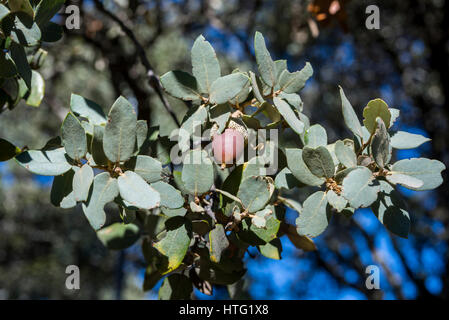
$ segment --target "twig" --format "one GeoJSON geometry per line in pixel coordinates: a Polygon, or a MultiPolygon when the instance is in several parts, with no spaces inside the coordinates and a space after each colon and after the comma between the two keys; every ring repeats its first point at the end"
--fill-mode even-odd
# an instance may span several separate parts
{"type": "Polygon", "coordinates": [[[103,4],[100,0],[94,0],[96,7],[99,11],[103,13],[117,23],[125,34],[127,35],[134,44],[141,61],[145,68],[146,68],[150,86],[155,90],[166,110],[170,115],[175,122],[178,127],[180,127],[180,123],[177,118],[175,113],[163,93],[163,89],[159,77],[155,73],[153,68],[145,53],[144,49],[135,36],[132,30],[126,26],[124,22],[114,14],[105,8],[103,4]]]}

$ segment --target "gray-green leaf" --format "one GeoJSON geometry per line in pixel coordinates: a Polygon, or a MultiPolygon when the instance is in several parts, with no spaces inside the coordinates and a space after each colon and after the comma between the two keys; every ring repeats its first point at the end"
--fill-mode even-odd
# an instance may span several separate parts
{"type": "Polygon", "coordinates": [[[223,104],[237,96],[247,84],[248,84],[249,80],[248,76],[243,73],[234,73],[216,79],[211,85],[210,90],[210,102],[214,104],[223,104]]]}
{"type": "Polygon", "coordinates": [[[241,184],[238,191],[237,196],[241,200],[244,207],[249,212],[256,212],[264,208],[270,199],[271,195],[269,183],[262,177],[257,177],[253,176],[244,180],[241,184]]]}
{"type": "Polygon", "coordinates": [[[84,157],[87,151],[87,139],[85,131],[83,127],[80,122],[73,113],[69,112],[64,120],[62,124],[61,130],[61,134],[62,142],[65,148],[67,155],[73,159],[77,161],[84,157]]]}
{"type": "Polygon", "coordinates": [[[106,116],[100,106],[94,102],[81,96],[76,94],[71,94],[70,108],[73,113],[77,115],[88,119],[92,124],[97,125],[104,125],[107,121],[106,116]]]}
{"type": "Polygon", "coordinates": [[[328,190],[330,191],[327,191],[327,199],[330,205],[334,208],[339,212],[341,212],[346,206],[348,202],[345,198],[339,195],[332,190],[328,190]]]}
{"type": "Polygon", "coordinates": [[[441,162],[437,160],[432,160],[425,158],[414,158],[410,159],[405,159],[394,163],[391,170],[392,174],[402,174],[413,177],[422,181],[423,185],[417,188],[410,188],[416,190],[430,190],[436,188],[442,184],[443,180],[441,174],[442,171],[446,169],[445,165],[441,162]]]}
{"type": "Polygon", "coordinates": [[[212,162],[204,150],[191,150],[185,157],[183,163],[182,176],[182,180],[184,183],[184,187],[188,190],[190,194],[195,195],[200,195],[210,190],[211,187],[214,181],[214,171],[212,162]]]}
{"type": "Polygon", "coordinates": [[[201,93],[210,93],[211,85],[215,80],[221,76],[220,66],[215,52],[213,48],[207,40],[200,34],[195,41],[191,50],[192,71],[194,76],[197,80],[199,87],[201,93]]]}
{"type": "Polygon", "coordinates": [[[32,150],[26,151],[21,153],[17,156],[15,158],[19,165],[31,172],[40,175],[55,176],[60,175],[66,172],[71,169],[71,164],[67,161],[66,154],[64,148],[57,148],[59,149],[47,150],[32,150]]]}
{"type": "Polygon", "coordinates": [[[149,156],[143,155],[138,155],[125,162],[124,167],[129,170],[133,171],[139,175],[146,181],[149,183],[152,183],[161,180],[162,166],[161,162],[149,156]]]}
{"type": "Polygon", "coordinates": [[[398,149],[413,149],[418,147],[424,143],[425,143],[432,140],[428,138],[418,134],[415,134],[403,131],[398,131],[392,135],[391,138],[391,142],[390,142],[392,147],[398,149]]]}
{"type": "Polygon", "coordinates": [[[325,192],[321,191],[317,191],[306,199],[303,205],[303,209],[300,215],[296,220],[297,230],[299,235],[307,236],[311,237],[315,237],[321,234],[327,227],[330,220],[330,213],[327,207],[328,202],[327,197],[325,192]]]}
{"type": "Polygon", "coordinates": [[[89,195],[88,200],[86,204],[82,203],[82,207],[85,215],[92,227],[96,230],[100,229],[104,224],[106,220],[106,215],[104,210],[104,206],[108,203],[114,200],[114,198],[118,196],[119,192],[116,179],[111,177],[108,172],[104,172],[95,176],[93,183],[92,190],[89,195]]]}
{"type": "Polygon", "coordinates": [[[308,185],[313,186],[319,186],[323,184],[325,180],[314,175],[309,169],[303,160],[303,150],[299,149],[294,149],[286,148],[286,154],[288,167],[291,171],[294,176],[301,182],[308,185]]]}
{"type": "Polygon", "coordinates": [[[209,232],[209,245],[210,257],[211,261],[218,263],[220,262],[222,254],[229,246],[229,241],[226,236],[224,228],[222,224],[216,224],[214,229],[209,232]]]}
{"type": "Polygon", "coordinates": [[[306,82],[313,74],[313,69],[309,62],[306,62],[305,67],[299,71],[291,73],[287,70],[284,70],[280,76],[279,80],[280,88],[283,92],[288,93],[295,93],[299,91],[304,87],[306,82]]]}
{"type": "Polygon", "coordinates": [[[373,203],[372,208],[373,212],[379,220],[388,230],[397,235],[407,239],[410,228],[410,218],[408,213],[405,208],[405,204],[400,195],[388,182],[381,180],[380,183],[380,188],[379,199],[373,203]]]}
{"type": "Polygon", "coordinates": [[[352,148],[344,143],[344,142],[340,140],[335,143],[335,152],[336,156],[340,162],[342,164],[347,168],[351,168],[356,166],[357,164],[357,158],[353,148],[352,148]]]}
{"type": "Polygon", "coordinates": [[[385,124],[381,117],[376,118],[377,127],[374,133],[371,143],[371,152],[375,161],[380,168],[384,168],[389,162],[391,158],[391,154],[390,137],[387,131],[385,124]]]}
{"type": "Polygon", "coordinates": [[[108,122],[106,125],[103,137],[103,143],[104,153],[110,161],[115,163],[128,160],[133,155],[135,146],[136,132],[137,116],[133,107],[124,97],[120,96],[114,103],[111,108],[108,117],[108,122]]]}
{"type": "Polygon", "coordinates": [[[379,182],[373,179],[373,174],[368,168],[364,167],[359,167],[351,171],[343,180],[343,191],[342,195],[348,200],[350,204],[353,208],[368,207],[377,199],[378,193],[380,189],[379,182]]]}
{"type": "Polygon", "coordinates": [[[263,35],[259,32],[255,32],[255,40],[254,44],[255,54],[259,72],[264,82],[270,87],[274,87],[277,79],[277,72],[275,64],[271,57],[269,52],[266,47],[265,41],[263,35]]]}
{"type": "Polygon", "coordinates": [[[77,170],[73,178],[73,185],[74,199],[77,201],[86,201],[88,197],[90,188],[94,178],[94,173],[92,168],[88,164],[84,164],[79,170],[77,170]]]}
{"type": "Polygon", "coordinates": [[[300,120],[298,118],[288,103],[281,99],[277,97],[273,97],[273,101],[276,107],[279,112],[289,125],[293,131],[294,131],[299,135],[303,133],[304,129],[304,123],[300,120]]]}
{"type": "Polygon", "coordinates": [[[309,169],[311,173],[320,178],[327,177],[325,178],[330,178],[334,176],[335,170],[334,163],[332,157],[327,148],[323,146],[319,146],[319,147],[315,149],[308,147],[304,147],[302,154],[302,159],[309,169]]]}
{"type": "Polygon", "coordinates": [[[160,206],[161,200],[159,193],[147,184],[139,175],[132,171],[127,171],[120,175],[117,180],[120,193],[120,196],[131,205],[141,209],[152,209],[156,207],[160,206]]]}
{"type": "Polygon", "coordinates": [[[305,135],[305,141],[306,145],[312,148],[316,148],[320,146],[326,146],[327,144],[327,135],[326,131],[321,125],[317,124],[310,126],[305,135]]]}
{"type": "Polygon", "coordinates": [[[349,101],[346,97],[342,88],[339,86],[341,100],[342,106],[342,111],[345,123],[349,130],[359,137],[363,137],[362,128],[359,120],[352,106],[349,101]]]}
{"type": "Polygon", "coordinates": [[[132,223],[128,224],[118,223],[114,223],[98,231],[97,232],[97,236],[104,246],[111,250],[122,250],[127,248],[134,244],[138,240],[140,236],[139,227],[132,223]]]}
{"type": "Polygon", "coordinates": [[[188,73],[183,71],[178,71],[176,70],[165,73],[160,79],[165,91],[173,97],[187,101],[193,101],[201,99],[201,96],[199,92],[198,83],[196,79],[192,75],[188,73]]]}
{"type": "Polygon", "coordinates": [[[151,186],[153,188],[160,194],[161,202],[161,206],[168,207],[166,208],[174,209],[182,207],[184,203],[184,199],[182,196],[180,191],[175,188],[171,185],[162,181],[157,181],[159,182],[152,183],[151,186]]]}

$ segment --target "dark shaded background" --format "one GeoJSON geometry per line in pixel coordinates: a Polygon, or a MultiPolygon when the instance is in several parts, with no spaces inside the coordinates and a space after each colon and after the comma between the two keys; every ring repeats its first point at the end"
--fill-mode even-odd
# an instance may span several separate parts
{"type": "MultiPolygon", "coordinates": [[[[67,111],[71,92],[78,93],[108,107],[121,93],[139,109],[139,117],[161,126],[167,135],[176,125],[162,104],[149,70],[159,75],[173,69],[190,69],[190,47],[197,36],[202,33],[216,49],[223,69],[228,72],[238,66],[242,70],[255,69],[253,53],[253,35],[256,30],[263,33],[274,59],[287,59],[290,72],[310,61],[315,71],[301,95],[305,103],[305,112],[315,122],[327,127],[330,142],[349,134],[343,126],[337,85],[341,85],[359,115],[369,100],[380,96],[391,106],[401,110],[401,119],[397,128],[429,136],[433,140],[416,150],[403,150],[396,153],[396,159],[422,156],[442,160],[448,167],[449,75],[449,3],[443,0],[421,1],[337,1],[341,8],[333,15],[336,1],[226,1],[222,0],[204,1],[140,1],[136,0],[96,1],[67,1],[81,8],[81,30],[67,30],[63,39],[47,48],[49,56],[42,72],[46,81],[46,95],[40,108],[36,109],[23,105],[0,116],[0,135],[18,145],[39,148],[50,138],[59,134],[59,126],[67,111]],[[367,30],[365,8],[373,3],[380,8],[380,30],[367,30]],[[135,46],[131,35],[123,31],[129,27],[142,47],[135,46]],[[148,60],[141,64],[142,54],[148,60]]],[[[409,239],[401,239],[388,233],[369,210],[359,210],[352,219],[334,219],[326,232],[316,240],[319,250],[313,253],[300,252],[284,242],[283,260],[275,261],[260,257],[247,259],[249,270],[243,286],[245,295],[257,299],[447,299],[449,294],[449,251],[447,243],[449,228],[447,172],[443,172],[444,184],[433,192],[402,191],[409,199],[412,227],[409,239]],[[381,273],[380,290],[368,290],[365,285],[366,267],[372,264],[379,266],[381,273]]],[[[68,210],[53,208],[48,199],[52,179],[30,175],[12,161],[0,164],[0,299],[67,299],[154,298],[154,292],[144,295],[140,290],[144,270],[138,244],[122,253],[107,251],[96,238],[79,208],[68,210]],[[71,292],[65,288],[65,267],[70,264],[79,265],[81,272],[81,290],[71,292]]],[[[179,121],[187,109],[185,105],[166,96],[179,121]]],[[[212,298],[229,298],[225,288],[218,288],[212,298]]],[[[303,194],[297,190],[292,195],[303,201],[303,194]]],[[[55,19],[64,25],[64,13],[55,19]]],[[[198,298],[211,298],[196,292],[198,298]]]]}

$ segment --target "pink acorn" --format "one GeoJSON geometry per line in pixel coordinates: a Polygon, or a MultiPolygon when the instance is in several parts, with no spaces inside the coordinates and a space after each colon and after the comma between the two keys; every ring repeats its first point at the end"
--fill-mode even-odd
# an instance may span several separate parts
{"type": "Polygon", "coordinates": [[[226,164],[231,164],[243,154],[245,142],[244,137],[238,130],[228,128],[221,134],[217,134],[213,136],[212,146],[213,150],[214,157],[218,163],[222,164],[223,167],[226,164]]]}

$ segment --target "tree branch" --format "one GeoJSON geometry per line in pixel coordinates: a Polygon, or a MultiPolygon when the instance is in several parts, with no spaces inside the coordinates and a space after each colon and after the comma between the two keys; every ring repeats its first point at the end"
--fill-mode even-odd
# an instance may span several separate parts
{"type": "Polygon", "coordinates": [[[94,0],[97,9],[119,25],[122,30],[130,39],[134,43],[137,53],[140,58],[141,62],[144,66],[146,70],[149,81],[150,86],[154,89],[165,108],[175,122],[178,127],[180,127],[180,123],[168,101],[164,95],[162,86],[158,76],[156,75],[152,66],[146,55],[146,54],[142,46],[137,39],[134,33],[130,28],[126,26],[124,22],[113,13],[106,9],[101,1],[97,0],[94,0]]]}

